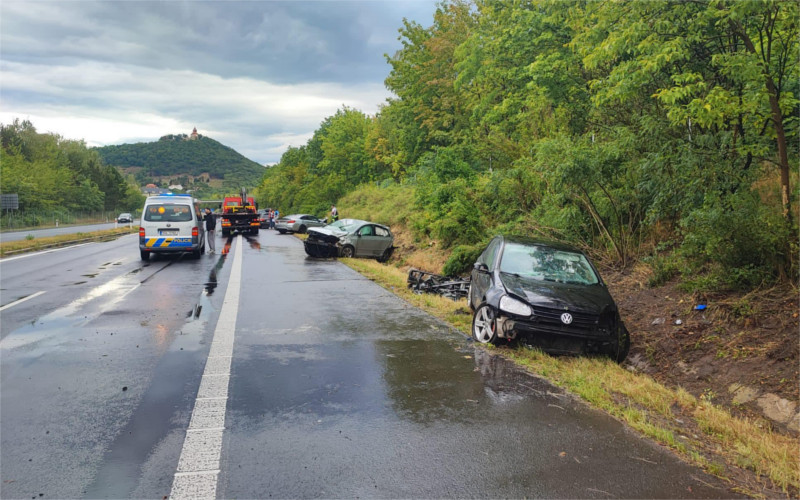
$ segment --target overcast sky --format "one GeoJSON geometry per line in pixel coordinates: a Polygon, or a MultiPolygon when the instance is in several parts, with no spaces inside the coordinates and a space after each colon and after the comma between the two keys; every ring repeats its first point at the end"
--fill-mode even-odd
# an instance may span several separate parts
{"type": "Polygon", "coordinates": [[[71,139],[83,139],[90,146],[153,141],[166,134],[190,133],[193,128],[262,164],[277,162],[287,147],[305,144],[322,120],[346,105],[373,115],[390,94],[383,83],[390,69],[383,54],[393,54],[402,46],[397,38],[403,17],[429,27],[437,4],[428,0],[348,1],[246,1],[242,2],[168,1],[65,1],[53,2],[1,0],[0,5],[0,123],[9,124],[14,118],[29,119],[40,132],[52,132],[71,139]]]}

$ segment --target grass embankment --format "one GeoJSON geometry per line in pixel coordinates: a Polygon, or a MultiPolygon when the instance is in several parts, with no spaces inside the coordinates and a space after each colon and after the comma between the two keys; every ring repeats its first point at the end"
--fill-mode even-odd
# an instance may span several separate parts
{"type": "MultiPolygon", "coordinates": [[[[605,359],[570,357],[553,357],[529,348],[488,348],[575,394],[594,406],[614,416],[642,434],[671,449],[688,461],[719,477],[730,480],[737,490],[755,496],[774,493],[778,490],[791,497],[796,497],[800,489],[800,452],[796,439],[765,430],[757,422],[735,417],[726,411],[701,398],[697,398],[684,390],[665,387],[646,375],[633,373],[605,359]],[[752,471],[756,476],[741,472],[752,471]]],[[[472,316],[465,301],[456,302],[439,296],[414,294],[406,285],[407,275],[403,270],[369,260],[341,259],[344,263],[412,304],[449,323],[469,336],[472,316]]]]}
{"type": "Polygon", "coordinates": [[[93,241],[100,241],[114,238],[121,235],[137,232],[138,226],[134,227],[123,227],[105,230],[89,232],[80,232],[41,238],[34,238],[30,237],[27,239],[0,243],[0,257],[15,255],[27,252],[54,248],[93,241]]]}

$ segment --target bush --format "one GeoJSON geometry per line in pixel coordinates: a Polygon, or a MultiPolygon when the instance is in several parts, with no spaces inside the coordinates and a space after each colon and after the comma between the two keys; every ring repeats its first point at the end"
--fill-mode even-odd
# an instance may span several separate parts
{"type": "Polygon", "coordinates": [[[730,289],[745,289],[776,281],[783,262],[788,262],[790,230],[777,211],[763,204],[755,193],[744,191],[717,200],[689,213],[680,224],[685,237],[680,250],[683,255],[696,263],[694,273],[711,272],[719,275],[713,280],[730,289]]]}
{"type": "Polygon", "coordinates": [[[480,244],[478,245],[459,245],[454,248],[443,269],[443,273],[448,276],[457,276],[467,274],[486,245],[480,244]]]}

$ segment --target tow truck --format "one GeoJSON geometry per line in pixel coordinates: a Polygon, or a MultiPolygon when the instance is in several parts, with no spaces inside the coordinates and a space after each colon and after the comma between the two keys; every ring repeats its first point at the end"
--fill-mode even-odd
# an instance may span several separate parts
{"type": "Polygon", "coordinates": [[[220,217],[222,236],[227,236],[235,231],[246,233],[258,234],[260,225],[256,204],[253,197],[247,195],[246,189],[242,188],[238,196],[228,196],[224,198],[222,208],[222,213],[220,217]]]}

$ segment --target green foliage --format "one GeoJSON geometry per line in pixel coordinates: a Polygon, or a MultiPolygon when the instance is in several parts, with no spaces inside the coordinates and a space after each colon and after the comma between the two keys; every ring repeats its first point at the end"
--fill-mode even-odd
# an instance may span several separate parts
{"type": "Polygon", "coordinates": [[[0,192],[19,194],[20,210],[50,210],[60,208],[79,211],[132,210],[141,206],[143,199],[137,188],[124,178],[117,169],[105,165],[97,152],[86,147],[83,141],[66,140],[54,134],[38,134],[30,122],[16,119],[12,124],[0,125],[0,139],[2,146],[0,161],[0,192]]]}
{"type": "Polygon", "coordinates": [[[193,139],[185,135],[169,135],[162,137],[157,142],[115,145],[94,148],[107,164],[122,168],[138,167],[137,180],[143,185],[154,177],[173,176],[184,174],[200,177],[223,180],[226,187],[231,188],[255,185],[264,173],[264,166],[246,158],[234,150],[210,138],[200,135],[193,139]]]}
{"type": "Polygon", "coordinates": [[[534,235],[570,242],[610,264],[623,265],[644,257],[654,270],[651,286],[679,276],[692,289],[745,288],[797,276],[797,227],[788,210],[799,194],[790,190],[788,168],[799,161],[796,141],[800,112],[800,58],[797,2],[702,0],[692,2],[543,0],[539,1],[445,0],[438,8],[430,28],[406,21],[399,31],[402,49],[386,58],[391,68],[385,84],[395,94],[374,118],[346,107],[324,120],[307,145],[287,150],[279,164],[267,170],[258,192],[261,204],[286,210],[323,213],[338,200],[363,208],[365,198],[371,200],[361,216],[410,227],[417,238],[434,238],[454,252],[449,269],[456,269],[470,259],[469,252],[497,232],[534,235]],[[384,207],[392,206],[404,216],[395,218],[384,207]],[[662,237],[672,243],[653,252],[662,237]],[[402,195],[406,199],[402,207],[394,202],[402,195]],[[381,204],[380,195],[393,202],[381,204]]]}
{"type": "Polygon", "coordinates": [[[477,245],[459,245],[454,247],[443,269],[443,273],[448,276],[453,276],[464,275],[468,273],[485,247],[485,244],[482,243],[477,245]]]}

